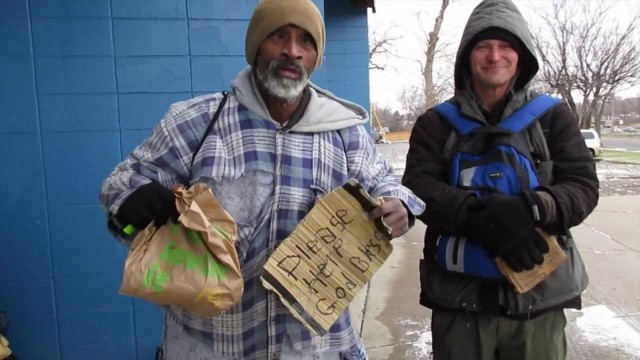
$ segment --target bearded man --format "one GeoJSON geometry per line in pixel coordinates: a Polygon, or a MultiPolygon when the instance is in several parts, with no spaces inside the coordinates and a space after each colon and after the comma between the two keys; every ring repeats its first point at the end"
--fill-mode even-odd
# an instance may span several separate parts
{"type": "Polygon", "coordinates": [[[274,293],[265,289],[259,280],[263,267],[269,257],[310,210],[319,197],[353,179],[357,179],[372,196],[385,198],[385,202],[370,213],[371,218],[382,218],[392,230],[392,237],[399,237],[407,231],[424,208],[423,202],[398,183],[391,167],[379,154],[363,125],[368,122],[368,115],[362,107],[337,97],[309,82],[310,74],[321,65],[325,43],[325,27],[320,12],[310,0],[264,0],[258,4],[249,23],[246,39],[246,58],[248,65],[231,84],[231,94],[216,93],[173,104],[150,137],[137,147],[111,174],[103,183],[101,201],[109,217],[109,228],[117,238],[130,242],[131,236],[123,236],[123,226],[130,225],[142,230],[152,221],[158,226],[178,217],[171,188],[177,184],[191,185],[200,181],[208,184],[221,204],[235,218],[240,236],[236,244],[245,284],[243,297],[231,310],[212,318],[204,318],[174,306],[166,308],[162,354],[167,359],[367,359],[364,347],[353,325],[347,308],[325,336],[315,336],[296,319],[274,293]]]}

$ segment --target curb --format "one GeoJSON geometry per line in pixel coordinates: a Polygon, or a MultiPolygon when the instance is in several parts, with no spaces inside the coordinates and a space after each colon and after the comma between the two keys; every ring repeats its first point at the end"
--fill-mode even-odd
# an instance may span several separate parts
{"type": "Polygon", "coordinates": [[[640,166],[640,162],[632,162],[620,160],[601,159],[596,162],[603,162],[617,164],[636,165],[640,166]]]}

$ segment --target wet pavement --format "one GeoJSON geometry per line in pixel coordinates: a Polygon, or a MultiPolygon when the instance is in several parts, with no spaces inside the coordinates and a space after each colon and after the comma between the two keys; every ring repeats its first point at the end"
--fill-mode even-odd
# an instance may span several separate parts
{"type": "MultiPolygon", "coordinates": [[[[572,229],[574,235],[590,276],[590,284],[583,296],[583,308],[579,310],[567,310],[567,339],[569,347],[568,359],[610,359],[615,360],[640,359],[640,165],[613,163],[601,161],[596,164],[601,184],[601,198],[598,206],[584,223],[572,229]]],[[[394,251],[389,259],[353,302],[351,310],[372,360],[429,359],[431,351],[430,310],[418,305],[419,286],[418,263],[422,255],[424,225],[419,222],[406,235],[393,241],[394,251]]],[[[404,159],[408,145],[404,143],[379,145],[380,150],[401,174],[404,169],[404,159]]]]}
{"type": "Polygon", "coordinates": [[[583,296],[583,307],[581,311],[571,310],[566,311],[568,319],[567,335],[572,359],[640,359],[640,195],[618,195],[616,196],[602,196],[596,209],[583,223],[572,230],[590,276],[590,284],[583,296]]]}

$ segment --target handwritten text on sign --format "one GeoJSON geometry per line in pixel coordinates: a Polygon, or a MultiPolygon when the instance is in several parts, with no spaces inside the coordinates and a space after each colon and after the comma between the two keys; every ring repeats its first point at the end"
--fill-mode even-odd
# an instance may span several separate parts
{"type": "Polygon", "coordinates": [[[325,333],[387,258],[392,250],[388,235],[380,233],[356,199],[341,187],[324,197],[303,220],[296,229],[277,249],[266,264],[263,279],[266,287],[276,291],[295,316],[299,318],[311,330],[319,334],[325,333]]]}

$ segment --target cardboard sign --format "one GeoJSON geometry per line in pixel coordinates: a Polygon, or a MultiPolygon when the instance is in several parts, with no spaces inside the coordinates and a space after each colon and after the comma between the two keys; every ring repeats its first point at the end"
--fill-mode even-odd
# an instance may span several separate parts
{"type": "Polygon", "coordinates": [[[556,236],[549,234],[540,228],[535,228],[546,241],[549,247],[549,252],[543,255],[543,263],[540,265],[536,265],[533,269],[520,272],[513,271],[502,259],[498,258],[496,260],[498,267],[518,293],[526,293],[536,286],[550,275],[554,271],[566,260],[567,256],[564,251],[559,245],[556,236]]]}
{"type": "Polygon", "coordinates": [[[325,334],[343,312],[359,291],[370,279],[392,252],[390,231],[381,220],[371,221],[367,213],[378,205],[354,179],[350,182],[323,197],[305,217],[290,236],[282,242],[266,263],[261,280],[266,288],[276,292],[295,317],[303,323],[314,333],[320,335],[325,334]]]}

